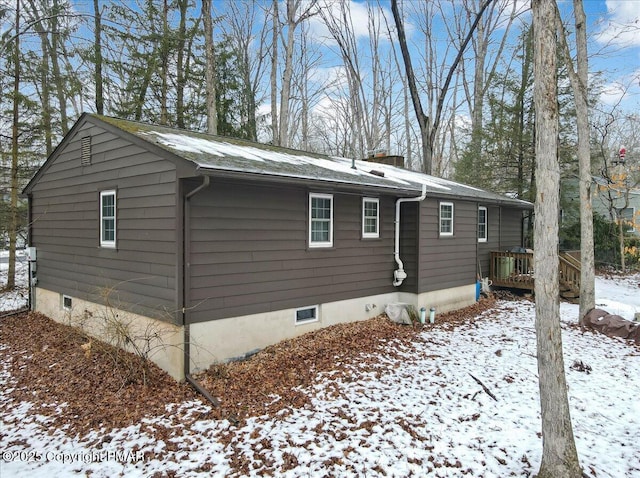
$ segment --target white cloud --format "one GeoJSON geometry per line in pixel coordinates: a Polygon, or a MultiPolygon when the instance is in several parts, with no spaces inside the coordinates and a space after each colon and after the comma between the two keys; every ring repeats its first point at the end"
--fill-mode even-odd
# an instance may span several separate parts
{"type": "Polygon", "coordinates": [[[606,105],[613,106],[623,103],[632,103],[640,97],[640,69],[637,70],[616,80],[604,85],[600,94],[600,101],[606,105]]]}
{"type": "Polygon", "coordinates": [[[602,23],[600,30],[596,34],[597,41],[603,44],[610,44],[629,47],[640,46],[640,2],[636,0],[606,0],[608,19],[602,23]]]}
{"type": "Polygon", "coordinates": [[[393,28],[393,22],[391,12],[385,8],[381,8],[376,4],[372,2],[357,2],[353,0],[321,0],[318,4],[323,13],[313,16],[309,21],[309,23],[312,35],[318,42],[326,44],[336,44],[323,18],[325,16],[336,20],[336,24],[344,24],[343,9],[347,12],[347,21],[355,36],[356,40],[368,38],[369,34],[369,15],[375,15],[376,20],[376,24],[380,23],[384,26],[381,28],[385,31],[383,15],[393,28]]]}

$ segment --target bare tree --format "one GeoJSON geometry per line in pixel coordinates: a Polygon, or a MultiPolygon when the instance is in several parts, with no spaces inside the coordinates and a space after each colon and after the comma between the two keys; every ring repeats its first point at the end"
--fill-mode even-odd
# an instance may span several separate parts
{"type": "Polygon", "coordinates": [[[205,48],[206,68],[205,72],[206,92],[207,132],[213,134],[217,134],[218,125],[217,120],[216,95],[215,55],[213,33],[213,23],[211,3],[212,0],[202,0],[202,12],[204,28],[205,42],[205,48]]]}
{"type": "Polygon", "coordinates": [[[534,211],[535,215],[534,232],[534,261],[536,273],[535,292],[537,354],[542,425],[543,453],[538,478],[578,478],[582,476],[574,440],[569,408],[562,350],[562,343],[559,313],[559,293],[558,222],[560,174],[558,155],[558,137],[559,125],[557,79],[557,53],[555,0],[532,0],[534,38],[534,97],[536,112],[536,175],[537,187],[534,211]]]}
{"type": "MultiPolygon", "coordinates": [[[[471,143],[470,148],[472,157],[477,158],[481,157],[478,153],[482,148],[482,135],[484,123],[485,98],[489,87],[493,84],[499,64],[504,60],[503,55],[514,21],[523,10],[518,2],[496,0],[489,5],[482,18],[478,23],[475,34],[472,39],[471,44],[473,55],[473,68],[472,73],[468,73],[466,62],[461,62],[462,85],[468,108],[471,113],[471,143]],[[490,48],[494,35],[499,43],[492,53],[490,48]]],[[[460,19],[455,24],[458,31],[449,33],[451,38],[462,38],[465,31],[469,28],[468,24],[476,14],[477,0],[464,0],[464,9],[460,19]]],[[[483,165],[473,165],[473,170],[478,170],[483,165]]]]}
{"type": "Polygon", "coordinates": [[[454,60],[449,68],[448,73],[441,88],[438,92],[435,110],[432,117],[426,114],[422,104],[418,90],[410,53],[407,44],[403,18],[398,7],[398,0],[391,0],[391,7],[396,26],[399,43],[405,67],[406,73],[415,113],[419,124],[422,143],[423,171],[428,174],[432,173],[434,145],[439,128],[445,101],[451,81],[462,59],[465,49],[471,40],[484,12],[494,0],[484,0],[471,24],[468,32],[461,44],[454,60]]]}
{"type": "Polygon", "coordinates": [[[280,29],[279,10],[278,6],[279,0],[273,0],[271,12],[272,20],[271,58],[270,85],[271,128],[272,132],[272,142],[277,145],[280,144],[278,121],[279,116],[277,104],[278,92],[277,80],[278,74],[278,40],[280,33],[280,29]]]}
{"type": "Polygon", "coordinates": [[[631,207],[631,199],[640,184],[640,162],[635,152],[640,150],[640,136],[637,127],[639,116],[635,115],[624,116],[616,115],[617,104],[610,113],[604,114],[604,118],[594,121],[596,130],[599,134],[597,141],[602,164],[600,171],[603,179],[597,186],[598,194],[594,196],[597,205],[606,210],[610,221],[616,225],[615,235],[617,240],[619,263],[621,270],[626,270],[625,235],[629,226],[634,228],[638,227],[640,213],[634,212],[631,207]],[[624,144],[629,154],[625,157],[620,157],[620,148],[624,144]]]}
{"type": "Polygon", "coordinates": [[[283,77],[280,92],[280,100],[278,132],[278,139],[277,144],[284,146],[289,146],[289,103],[291,99],[292,77],[294,67],[293,62],[295,43],[295,30],[300,24],[316,14],[316,6],[317,0],[311,0],[307,1],[299,0],[286,0],[286,20],[285,24],[286,28],[286,41],[283,40],[284,52],[284,64],[283,77]]]}
{"type": "Polygon", "coordinates": [[[6,289],[11,291],[15,286],[16,246],[18,223],[18,159],[19,137],[19,111],[20,75],[21,71],[20,66],[20,0],[16,0],[15,27],[16,35],[14,41],[14,66],[13,97],[12,120],[12,145],[11,166],[10,207],[9,244],[9,254],[8,275],[6,289]]]}
{"type": "Polygon", "coordinates": [[[229,11],[226,21],[220,25],[238,55],[238,66],[240,70],[242,81],[242,107],[241,118],[247,138],[256,141],[258,137],[257,133],[258,127],[257,123],[258,105],[262,102],[260,86],[266,69],[267,43],[266,36],[269,30],[267,23],[263,23],[256,33],[256,28],[261,22],[255,0],[245,0],[241,2],[231,2],[226,6],[229,11]]]}
{"type": "Polygon", "coordinates": [[[369,152],[381,148],[385,143],[390,146],[391,115],[393,90],[390,75],[390,64],[383,64],[387,59],[380,45],[382,34],[382,13],[371,5],[367,6],[368,52],[361,46],[355,30],[350,4],[346,1],[332,4],[326,3],[318,10],[335,43],[337,52],[342,60],[348,87],[347,97],[349,101],[352,115],[353,141],[350,155],[363,156],[369,152]],[[365,58],[368,66],[363,66],[365,58]]]}
{"type": "Polygon", "coordinates": [[[576,110],[576,115],[578,143],[579,183],[580,204],[581,260],[580,296],[579,315],[580,321],[595,305],[595,272],[593,222],[593,213],[591,189],[592,184],[591,165],[590,136],[588,101],[588,69],[586,20],[582,0],[573,0],[576,35],[576,70],[574,68],[559,10],[556,9],[556,21],[565,61],[572,87],[576,110]]]}
{"type": "Polygon", "coordinates": [[[94,70],[95,94],[95,99],[96,113],[100,115],[104,114],[103,74],[102,36],[102,10],[99,4],[99,0],[93,0],[94,12],[94,70]]]}
{"type": "Polygon", "coordinates": [[[171,48],[170,44],[169,27],[169,9],[168,0],[163,0],[161,13],[162,25],[162,33],[160,39],[160,78],[161,82],[160,95],[160,125],[168,125],[168,102],[169,80],[169,68],[170,52],[171,48]]]}

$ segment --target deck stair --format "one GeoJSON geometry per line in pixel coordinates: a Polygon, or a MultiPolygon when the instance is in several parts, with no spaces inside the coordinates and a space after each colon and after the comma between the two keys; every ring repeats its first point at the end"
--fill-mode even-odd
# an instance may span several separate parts
{"type": "MultiPolygon", "coordinates": [[[[489,277],[493,286],[529,290],[534,291],[533,252],[514,252],[492,251],[491,256],[489,277]]],[[[576,258],[562,251],[559,255],[559,285],[561,297],[571,302],[578,302],[580,290],[580,262],[576,258]]]]}

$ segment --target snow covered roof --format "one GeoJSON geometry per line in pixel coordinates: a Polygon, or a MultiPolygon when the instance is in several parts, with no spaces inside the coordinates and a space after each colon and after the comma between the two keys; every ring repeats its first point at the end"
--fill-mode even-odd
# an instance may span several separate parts
{"type": "Polygon", "coordinates": [[[379,163],[322,155],[230,138],[123,120],[114,118],[97,116],[98,118],[134,135],[145,141],[156,145],[194,164],[203,175],[220,171],[303,180],[317,181],[391,190],[400,195],[420,194],[424,184],[428,195],[459,197],[469,197],[489,202],[510,204],[531,209],[531,203],[418,172],[379,163]]]}

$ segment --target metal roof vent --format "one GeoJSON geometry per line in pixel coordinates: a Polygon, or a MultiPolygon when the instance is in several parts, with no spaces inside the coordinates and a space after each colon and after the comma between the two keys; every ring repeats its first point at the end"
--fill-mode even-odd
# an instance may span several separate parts
{"type": "Polygon", "coordinates": [[[91,136],[87,136],[82,138],[81,143],[81,165],[86,166],[91,165],[91,136]]]}

